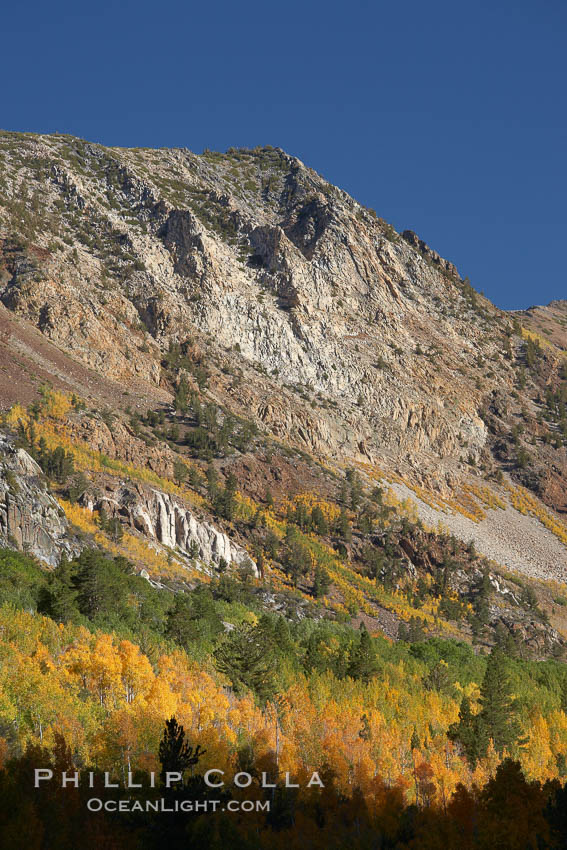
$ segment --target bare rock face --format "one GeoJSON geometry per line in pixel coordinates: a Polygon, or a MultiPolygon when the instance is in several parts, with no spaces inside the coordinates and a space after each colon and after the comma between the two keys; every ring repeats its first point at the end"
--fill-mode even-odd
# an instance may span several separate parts
{"type": "Polygon", "coordinates": [[[223,560],[228,568],[250,567],[257,577],[258,573],[256,565],[245,550],[233,541],[224,533],[207,522],[199,521],[194,514],[170,495],[154,489],[125,485],[97,497],[86,495],[82,502],[91,510],[104,509],[108,515],[119,517],[145,536],[184,555],[197,558],[207,566],[218,567],[223,560]]]}
{"type": "Polygon", "coordinates": [[[410,230],[399,235],[390,225],[296,159],[273,147],[195,155],[186,150],[141,150],[109,149],[67,137],[25,135],[14,142],[9,134],[0,134],[7,204],[0,208],[0,300],[74,357],[125,386],[134,378],[161,386],[163,358],[171,343],[203,345],[215,382],[215,402],[230,406],[276,437],[333,460],[375,463],[440,487],[483,465],[490,438],[481,413],[486,398],[497,392],[508,398],[517,381],[513,360],[522,360],[521,341],[517,334],[508,352],[511,319],[462,281],[456,269],[410,230]],[[22,186],[41,197],[26,246],[11,239],[22,186]],[[237,390],[219,374],[222,361],[227,369],[237,367],[242,378],[237,390]]]}
{"type": "Polygon", "coordinates": [[[116,458],[128,463],[139,464],[142,458],[146,467],[159,475],[172,478],[175,456],[172,451],[162,446],[149,446],[141,439],[136,437],[132,431],[120,419],[108,424],[94,418],[82,416],[70,424],[70,431],[73,437],[88,444],[91,448],[106,455],[112,459],[116,458]]]}
{"type": "Polygon", "coordinates": [[[402,236],[410,245],[418,250],[429,261],[437,265],[448,274],[459,279],[459,275],[455,265],[441,257],[437,252],[432,249],[411,230],[404,230],[402,236]]]}
{"type": "Polygon", "coordinates": [[[41,470],[34,460],[22,449],[16,449],[5,435],[0,435],[0,541],[4,544],[32,554],[49,565],[56,566],[63,552],[71,556],[77,553],[79,548],[68,536],[68,524],[63,512],[53,497],[47,492],[43,483],[41,470]]]}

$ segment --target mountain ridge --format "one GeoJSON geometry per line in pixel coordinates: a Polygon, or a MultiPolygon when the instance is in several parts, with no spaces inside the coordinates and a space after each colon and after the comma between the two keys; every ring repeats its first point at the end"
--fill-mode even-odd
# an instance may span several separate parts
{"type": "MultiPolygon", "coordinates": [[[[497,308],[411,230],[398,234],[389,224],[279,148],[236,149],[195,155],[185,149],[110,149],[66,136],[37,136],[1,133],[0,295],[5,325],[6,355],[19,350],[21,383],[30,398],[37,389],[29,379],[43,362],[48,380],[82,396],[86,381],[93,402],[108,406],[124,421],[174,401],[182,386],[210,406],[252,422],[264,439],[285,442],[330,464],[336,472],[353,463],[368,477],[409,485],[423,517],[434,503],[441,519],[453,510],[471,514],[482,528],[483,499],[469,494],[486,487],[496,501],[509,498],[509,491],[527,487],[535,501],[529,509],[547,540],[558,513],[567,511],[563,364],[561,347],[537,333],[538,317],[526,310],[518,316],[497,308]],[[71,361],[87,370],[70,382],[71,361]]],[[[237,468],[258,497],[256,478],[271,480],[265,461],[232,458],[218,465],[237,468]],[[242,469],[253,461],[254,474],[242,469]]],[[[13,378],[4,382],[4,405],[18,400],[13,378]]],[[[193,433],[190,419],[180,417],[183,435],[193,433]]],[[[552,569],[556,554],[537,571],[552,569]]],[[[173,474],[169,459],[161,471],[173,474]]]]}

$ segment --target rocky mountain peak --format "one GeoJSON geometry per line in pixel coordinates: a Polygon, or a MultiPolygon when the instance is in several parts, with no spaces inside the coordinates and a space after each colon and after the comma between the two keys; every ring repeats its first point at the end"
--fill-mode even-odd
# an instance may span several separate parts
{"type": "MultiPolygon", "coordinates": [[[[525,375],[527,342],[519,324],[463,281],[456,269],[409,229],[400,236],[388,223],[279,148],[233,149],[196,155],[186,150],[107,148],[67,136],[1,133],[2,199],[0,210],[0,300],[11,312],[37,328],[61,350],[107,379],[146,388],[144,392],[173,392],[178,381],[164,367],[164,356],[176,345],[182,353],[184,374],[192,387],[202,389],[205,374],[210,399],[252,419],[263,432],[335,461],[376,465],[449,496],[465,480],[494,475],[510,450],[507,441],[518,421],[536,421],[545,386],[559,386],[561,365],[558,348],[552,344],[538,354],[538,372],[525,375]],[[505,417],[490,413],[492,400],[500,395],[509,399],[505,417]]],[[[565,447],[551,457],[535,429],[530,474],[517,474],[553,506],[564,504],[565,447]]]]}

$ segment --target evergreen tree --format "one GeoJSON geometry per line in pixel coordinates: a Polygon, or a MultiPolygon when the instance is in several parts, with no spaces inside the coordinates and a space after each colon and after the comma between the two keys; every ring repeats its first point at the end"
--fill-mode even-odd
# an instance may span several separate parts
{"type": "Polygon", "coordinates": [[[213,508],[218,515],[230,521],[233,519],[236,511],[237,504],[236,500],[237,482],[236,478],[232,472],[227,477],[224,489],[217,491],[213,499],[213,508]]]}
{"type": "Polygon", "coordinates": [[[97,614],[109,612],[119,607],[127,591],[123,575],[117,565],[95,550],[84,550],[75,561],[77,568],[74,583],[77,590],[77,601],[80,612],[90,618],[94,618],[97,614]]]}
{"type": "Polygon", "coordinates": [[[176,460],[174,463],[174,470],[173,468],[174,479],[179,487],[186,479],[188,475],[188,470],[186,465],[180,460],[176,460]]]}
{"type": "Polygon", "coordinates": [[[372,644],[372,640],[364,624],[365,623],[361,623],[359,640],[354,644],[349,657],[348,674],[356,679],[360,679],[365,682],[368,682],[376,672],[376,657],[374,648],[372,644]]]}
{"type": "Polygon", "coordinates": [[[195,489],[201,486],[202,482],[202,478],[201,474],[199,470],[196,466],[191,465],[188,470],[188,480],[190,487],[195,489]]]}
{"type": "Polygon", "coordinates": [[[411,643],[419,642],[425,639],[426,635],[424,627],[424,621],[417,617],[412,616],[407,625],[403,622],[399,624],[398,631],[398,640],[405,641],[411,643]]]}
{"type": "Polygon", "coordinates": [[[306,505],[302,502],[298,502],[294,508],[290,508],[288,512],[287,518],[289,522],[293,522],[301,529],[305,531],[310,530],[311,524],[311,516],[306,505]]]}
{"type": "Polygon", "coordinates": [[[363,492],[362,487],[362,483],[359,474],[355,471],[349,471],[352,473],[349,477],[350,485],[350,505],[353,511],[356,511],[360,504],[363,492]]]}
{"type": "Polygon", "coordinates": [[[225,491],[230,494],[235,495],[237,490],[238,483],[236,477],[231,471],[226,478],[225,487],[225,491]]]}
{"type": "Polygon", "coordinates": [[[370,494],[370,498],[377,504],[381,505],[383,501],[383,488],[378,485],[373,488],[370,494]]]}
{"type": "Polygon", "coordinates": [[[166,629],[166,635],[182,646],[186,647],[198,637],[198,631],[195,623],[193,619],[193,613],[191,603],[185,594],[179,592],[175,597],[173,605],[168,614],[166,629]]]}
{"type": "Polygon", "coordinates": [[[372,534],[374,523],[374,512],[371,505],[367,504],[361,511],[358,517],[358,529],[364,534],[372,534]]]}
{"type": "Polygon", "coordinates": [[[350,541],[352,536],[350,522],[347,515],[346,511],[343,506],[341,509],[339,517],[337,523],[338,527],[338,531],[341,537],[346,541],[350,541]]]}
{"type": "Polygon", "coordinates": [[[179,772],[183,774],[189,767],[196,765],[205,752],[199,745],[194,749],[185,740],[185,732],[183,726],[177,723],[177,719],[173,717],[166,721],[163,736],[159,746],[160,776],[161,784],[165,785],[167,773],[179,772]]]}
{"type": "Polygon", "coordinates": [[[104,507],[101,507],[98,512],[98,525],[101,530],[106,531],[108,520],[107,512],[104,507]]]}
{"type": "Polygon", "coordinates": [[[216,610],[213,596],[209,587],[202,585],[198,585],[189,595],[181,593],[176,594],[173,605],[168,613],[167,624],[167,635],[185,647],[193,641],[211,641],[224,631],[222,622],[216,610]]]}
{"type": "Polygon", "coordinates": [[[540,353],[540,348],[538,343],[534,341],[531,337],[528,337],[525,348],[526,361],[528,368],[532,368],[535,366],[538,357],[540,353]]]}
{"type": "Polygon", "coordinates": [[[188,411],[188,387],[186,378],[182,375],[175,393],[174,404],[175,410],[183,415],[188,411]]]}
{"type": "Polygon", "coordinates": [[[489,569],[485,568],[480,578],[476,583],[475,594],[473,601],[473,607],[475,614],[475,618],[478,624],[479,630],[489,622],[489,601],[492,588],[489,569]]]}
{"type": "Polygon", "coordinates": [[[310,554],[306,546],[298,540],[293,538],[283,559],[283,566],[285,571],[291,578],[295,586],[301,577],[306,575],[310,571],[312,564],[310,554]]]}
{"type": "Polygon", "coordinates": [[[236,693],[242,693],[249,688],[255,695],[259,703],[263,705],[275,695],[276,689],[273,669],[274,647],[271,641],[266,639],[266,630],[248,623],[243,623],[228,634],[214,652],[214,658],[217,669],[228,677],[236,693]]]}
{"type": "Polygon", "coordinates": [[[117,517],[114,517],[106,522],[106,530],[108,534],[112,541],[116,543],[122,540],[124,532],[122,525],[117,517]]]}
{"type": "Polygon", "coordinates": [[[507,671],[505,656],[499,648],[495,647],[490,655],[481,688],[481,710],[480,715],[487,737],[491,739],[497,752],[501,753],[504,748],[509,749],[517,742],[520,730],[516,717],[515,702],[513,698],[507,671]]]}
{"type": "Polygon", "coordinates": [[[63,485],[67,479],[74,471],[74,458],[71,452],[66,452],[61,446],[57,446],[52,452],[48,449],[44,438],[41,438],[39,445],[39,451],[35,452],[33,448],[34,435],[30,435],[28,442],[31,455],[36,459],[42,470],[49,478],[53,479],[63,485]]]}
{"type": "Polygon", "coordinates": [[[329,575],[325,569],[317,564],[314,575],[313,593],[316,598],[320,598],[327,595],[331,583],[329,575]]]}
{"type": "Polygon", "coordinates": [[[68,489],[69,499],[74,505],[87,489],[89,485],[89,482],[83,472],[79,472],[73,479],[69,485],[68,489]]]}
{"type": "Polygon", "coordinates": [[[218,474],[215,468],[212,464],[208,464],[206,472],[207,486],[208,493],[210,498],[214,498],[218,491],[218,474]]]}
{"type": "Polygon", "coordinates": [[[264,541],[264,549],[266,553],[269,558],[274,559],[277,557],[280,546],[280,541],[277,535],[271,530],[268,532],[264,541]]]}
{"type": "Polygon", "coordinates": [[[313,507],[311,514],[311,525],[318,534],[323,536],[328,534],[328,525],[320,506],[317,505],[313,507]]]}
{"type": "Polygon", "coordinates": [[[305,655],[303,661],[304,666],[307,672],[310,673],[314,670],[321,671],[325,669],[325,664],[321,654],[319,643],[319,639],[316,633],[314,632],[309,635],[305,649],[305,655]]]}
{"type": "Polygon", "coordinates": [[[79,613],[77,605],[77,591],[74,585],[74,569],[64,554],[59,565],[51,575],[48,588],[48,613],[58,622],[67,623],[79,613]]]}
{"type": "Polygon", "coordinates": [[[451,741],[460,743],[464,753],[472,769],[476,768],[476,763],[482,755],[486,748],[484,740],[484,731],[482,727],[482,719],[477,715],[472,714],[470,705],[470,701],[467,696],[463,696],[461,703],[459,714],[459,720],[449,726],[447,736],[451,741]]]}
{"type": "Polygon", "coordinates": [[[285,654],[287,652],[293,650],[293,645],[291,637],[291,633],[289,625],[284,616],[278,616],[273,630],[275,645],[281,653],[285,654]]]}
{"type": "Polygon", "coordinates": [[[104,606],[105,589],[102,582],[99,570],[94,562],[92,563],[90,558],[82,564],[76,578],[76,583],[78,590],[78,600],[80,611],[90,618],[94,617],[104,606]]]}
{"type": "Polygon", "coordinates": [[[217,613],[212,593],[209,587],[203,584],[198,584],[191,594],[191,602],[194,618],[199,621],[207,619],[216,622],[219,631],[223,631],[222,623],[217,613]]]}

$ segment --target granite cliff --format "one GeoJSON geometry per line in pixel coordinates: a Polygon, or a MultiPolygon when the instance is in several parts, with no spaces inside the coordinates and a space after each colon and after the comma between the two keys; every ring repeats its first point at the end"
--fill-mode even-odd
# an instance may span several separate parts
{"type": "Polygon", "coordinates": [[[0,433],[0,542],[5,546],[11,546],[34,555],[47,565],[54,566],[59,562],[62,552],[69,556],[77,553],[80,547],[70,531],[65,515],[55,498],[48,492],[40,467],[23,449],[15,447],[10,439],[0,433]]]}

